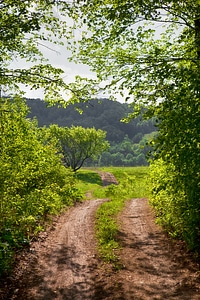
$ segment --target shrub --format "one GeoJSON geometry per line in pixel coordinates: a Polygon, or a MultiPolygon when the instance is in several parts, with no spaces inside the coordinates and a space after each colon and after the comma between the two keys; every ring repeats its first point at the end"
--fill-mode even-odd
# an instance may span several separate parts
{"type": "Polygon", "coordinates": [[[200,205],[199,202],[195,201],[193,197],[189,197],[184,183],[180,178],[179,174],[177,174],[175,167],[171,164],[167,164],[163,162],[164,161],[160,159],[153,162],[150,167],[151,196],[150,201],[151,205],[155,208],[157,215],[157,222],[162,225],[166,229],[168,233],[174,237],[180,238],[186,241],[189,249],[198,250],[199,248],[200,242],[199,238],[200,234],[200,217],[199,213],[200,209],[200,205]]]}
{"type": "Polygon", "coordinates": [[[1,106],[2,112],[2,117],[0,121],[0,125],[2,132],[0,140],[1,144],[0,153],[1,157],[0,164],[0,233],[0,273],[9,269],[15,249],[21,247],[29,242],[29,240],[43,228],[45,222],[50,215],[58,213],[63,207],[71,205],[81,196],[75,185],[75,178],[73,172],[62,165],[60,158],[56,153],[56,148],[52,145],[45,145],[39,136],[36,121],[32,122],[26,119],[27,108],[20,99],[5,99],[1,106]]]}

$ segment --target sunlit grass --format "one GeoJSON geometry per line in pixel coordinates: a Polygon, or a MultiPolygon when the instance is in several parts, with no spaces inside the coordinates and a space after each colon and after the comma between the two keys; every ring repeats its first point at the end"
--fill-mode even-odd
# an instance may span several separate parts
{"type": "Polygon", "coordinates": [[[149,167],[139,167],[125,168],[110,167],[101,169],[103,171],[112,173],[116,178],[119,184],[117,185],[110,185],[105,188],[105,196],[111,200],[104,203],[98,208],[96,216],[96,235],[98,239],[99,252],[102,258],[107,262],[112,263],[115,268],[119,268],[120,264],[118,256],[120,245],[117,234],[118,234],[119,226],[117,222],[117,216],[119,212],[123,210],[125,204],[129,199],[143,197],[148,197],[148,185],[147,183],[149,167]]]}
{"type": "MultiPolygon", "coordinates": [[[[92,198],[97,198],[99,197],[98,196],[94,193],[96,193],[98,194],[97,190],[101,194],[102,186],[102,182],[99,174],[95,171],[88,169],[83,169],[83,168],[79,170],[76,175],[77,177],[77,188],[84,194],[83,199],[86,199],[86,193],[90,193],[92,198]]],[[[102,197],[100,197],[99,198],[105,198],[103,194],[102,197]]]]}
{"type": "Polygon", "coordinates": [[[84,192],[82,193],[90,192],[93,198],[107,198],[109,200],[100,205],[96,213],[96,223],[95,230],[98,243],[98,250],[101,257],[107,262],[112,263],[114,267],[118,268],[120,265],[118,254],[120,247],[117,237],[119,226],[117,223],[117,216],[119,212],[123,210],[126,201],[133,198],[148,197],[149,193],[148,188],[148,177],[149,167],[107,167],[94,170],[81,169],[77,176],[79,183],[79,188],[84,192]],[[114,184],[104,187],[102,185],[98,171],[110,172],[115,176],[119,184],[114,186],[114,184]]]}
{"type": "Polygon", "coordinates": [[[149,188],[148,181],[149,167],[145,166],[140,166],[138,167],[109,167],[101,168],[102,171],[109,172],[113,174],[116,178],[120,185],[125,185],[125,194],[129,195],[129,198],[133,198],[148,197],[149,195],[149,188]],[[127,179],[129,182],[128,187],[127,184],[127,179]]]}

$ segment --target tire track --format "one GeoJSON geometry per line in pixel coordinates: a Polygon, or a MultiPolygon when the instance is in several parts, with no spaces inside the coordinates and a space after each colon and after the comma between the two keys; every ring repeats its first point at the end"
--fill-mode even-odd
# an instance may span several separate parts
{"type": "Polygon", "coordinates": [[[35,257],[34,262],[27,272],[23,276],[26,280],[26,288],[18,291],[18,293],[14,295],[12,299],[29,300],[77,299],[92,299],[95,292],[95,279],[98,274],[98,261],[96,257],[96,243],[94,237],[94,218],[95,212],[99,205],[107,199],[96,199],[98,200],[87,201],[69,210],[69,212],[63,216],[55,228],[53,233],[49,235],[43,244],[38,245],[34,247],[35,257]]]}
{"type": "Polygon", "coordinates": [[[155,224],[155,218],[148,204],[147,199],[131,199],[127,204],[119,219],[121,226],[120,238],[123,248],[121,254],[121,260],[125,269],[120,271],[118,281],[121,282],[121,293],[122,299],[147,300],[157,299],[161,300],[165,299],[170,300],[200,300],[199,288],[198,275],[188,259],[186,265],[184,256],[176,249],[170,240],[159,226],[155,224]]]}

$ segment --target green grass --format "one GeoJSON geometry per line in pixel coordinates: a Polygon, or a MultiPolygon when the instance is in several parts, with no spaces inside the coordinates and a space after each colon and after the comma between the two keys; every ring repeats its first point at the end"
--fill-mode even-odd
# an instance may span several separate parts
{"type": "Polygon", "coordinates": [[[95,230],[98,243],[98,250],[101,257],[107,262],[112,263],[115,268],[119,268],[120,264],[118,255],[120,247],[120,245],[117,238],[119,227],[117,223],[117,216],[124,207],[125,204],[129,199],[143,197],[148,197],[149,194],[147,181],[149,168],[147,167],[108,167],[92,170],[82,169],[77,175],[79,182],[79,188],[85,193],[89,191],[92,195],[92,198],[109,198],[109,201],[103,203],[98,209],[96,215],[96,223],[95,230]],[[119,184],[117,185],[112,184],[106,187],[102,187],[100,177],[97,171],[103,171],[112,173],[116,178],[119,184]]]}
{"type": "MultiPolygon", "coordinates": [[[[83,199],[86,199],[86,193],[91,193],[91,197],[93,198],[97,198],[95,194],[95,191],[99,191],[101,193],[100,191],[102,190],[102,184],[101,179],[99,175],[96,171],[90,169],[86,169],[82,168],[82,169],[78,171],[76,175],[78,180],[77,181],[77,188],[84,194],[83,199]]],[[[101,198],[103,198],[102,196],[101,198]]]]}
{"type": "Polygon", "coordinates": [[[148,179],[149,167],[145,166],[141,166],[143,167],[109,167],[101,168],[102,171],[109,172],[113,174],[116,178],[120,185],[125,187],[125,194],[129,195],[129,198],[133,198],[148,197],[149,195],[148,179]]]}

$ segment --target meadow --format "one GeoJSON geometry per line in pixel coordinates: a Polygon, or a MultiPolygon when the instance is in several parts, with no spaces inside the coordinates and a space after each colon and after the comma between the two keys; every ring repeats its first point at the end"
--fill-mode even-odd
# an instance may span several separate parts
{"type": "Polygon", "coordinates": [[[117,222],[117,216],[123,209],[126,202],[134,198],[141,198],[149,196],[149,190],[148,179],[149,167],[103,167],[105,168],[87,169],[82,169],[77,173],[78,187],[87,199],[89,194],[89,199],[107,198],[109,200],[103,203],[98,209],[96,213],[95,232],[98,243],[98,249],[100,257],[104,259],[107,263],[112,263],[114,267],[119,268],[118,252],[120,248],[120,244],[118,240],[118,235],[119,225],[117,222]],[[99,173],[99,171],[108,172],[112,173],[118,181],[118,185],[112,184],[103,188],[99,173]]]}

